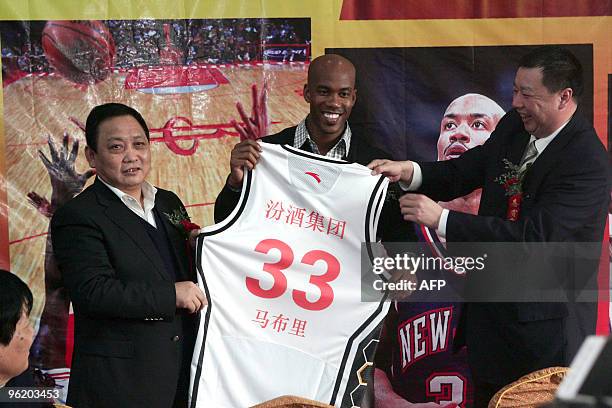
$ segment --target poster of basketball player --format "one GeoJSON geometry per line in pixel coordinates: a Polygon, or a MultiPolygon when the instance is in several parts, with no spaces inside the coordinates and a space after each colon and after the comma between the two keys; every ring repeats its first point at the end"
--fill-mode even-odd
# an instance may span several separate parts
{"type": "Polygon", "coordinates": [[[212,205],[225,180],[231,148],[240,138],[232,123],[234,119],[241,121],[235,103],[251,107],[252,86],[267,83],[268,132],[275,132],[299,122],[309,109],[301,94],[310,57],[310,18],[271,19],[247,18],[243,19],[59,21],[0,21],[7,181],[10,269],[28,283],[33,292],[37,334],[31,353],[31,363],[51,375],[61,387],[68,380],[71,357],[72,324],[69,300],[62,285],[62,279],[53,259],[48,232],[49,220],[55,210],[93,181],[94,172],[88,167],[84,154],[85,141],[83,124],[91,108],[105,102],[121,102],[138,109],[149,124],[154,165],[148,180],[153,184],[175,191],[184,201],[192,219],[200,225],[213,224],[212,205]]]}
{"type": "MultiPolygon", "coordinates": [[[[451,159],[486,141],[505,112],[511,109],[513,80],[518,59],[529,50],[529,46],[495,47],[327,49],[329,53],[340,53],[353,61],[357,69],[357,87],[359,94],[351,119],[351,126],[369,136],[371,141],[400,159],[438,161],[451,159]]],[[[394,302],[387,318],[377,353],[377,367],[375,371],[376,406],[391,406],[400,399],[422,406],[458,406],[465,408],[473,406],[473,391],[465,348],[456,352],[452,351],[452,338],[457,326],[460,304],[428,298],[420,301],[394,302]]],[[[593,119],[592,47],[568,46],[580,60],[585,70],[585,93],[580,105],[584,116],[593,119]]],[[[417,234],[431,251],[427,256],[444,256],[446,247],[433,229],[417,226],[417,234]]],[[[480,190],[442,205],[446,208],[476,214],[480,198],[480,190]]]]}
{"type": "MultiPolygon", "coordinates": [[[[483,94],[493,100],[507,112],[511,107],[512,88],[517,62],[521,56],[534,47],[528,46],[491,46],[487,47],[430,47],[408,48],[326,49],[326,53],[340,53],[355,63],[357,71],[357,87],[359,95],[351,117],[351,126],[370,136],[370,141],[386,150],[397,159],[436,160],[440,120],[451,101],[460,96],[469,93],[483,94]]],[[[580,106],[582,114],[592,120],[593,116],[593,53],[591,45],[563,45],[580,59],[585,73],[585,91],[580,106]]]]}

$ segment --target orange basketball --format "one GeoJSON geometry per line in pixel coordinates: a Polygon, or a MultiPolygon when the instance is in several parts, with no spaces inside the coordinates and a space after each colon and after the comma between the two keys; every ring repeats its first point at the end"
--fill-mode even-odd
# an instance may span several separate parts
{"type": "Polygon", "coordinates": [[[70,81],[81,84],[92,84],[105,80],[111,71],[115,52],[114,41],[106,26],[100,21],[93,20],[91,21],[47,21],[42,33],[42,45],[46,58],[59,74],[70,81]]]}

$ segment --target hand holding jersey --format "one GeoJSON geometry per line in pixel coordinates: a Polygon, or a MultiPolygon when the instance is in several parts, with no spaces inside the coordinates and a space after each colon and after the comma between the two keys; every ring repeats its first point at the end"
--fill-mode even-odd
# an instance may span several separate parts
{"type": "Polygon", "coordinates": [[[416,222],[416,223],[427,226],[434,229],[437,229],[439,224],[443,208],[436,202],[424,195],[420,194],[406,193],[399,200],[401,210],[404,220],[416,222]]]}
{"type": "MultiPolygon", "coordinates": [[[[435,201],[422,194],[417,194],[407,193],[402,196],[399,201],[401,210],[404,220],[411,221],[437,230],[443,208],[435,201]]],[[[415,170],[415,164],[411,161],[374,160],[367,167],[371,169],[373,175],[381,174],[387,177],[392,182],[399,181],[407,186],[412,185],[416,178],[420,178],[420,170],[415,170]],[[415,178],[415,173],[419,174],[415,178]]],[[[420,184],[420,180],[415,182],[420,184]]]]}
{"type": "Polygon", "coordinates": [[[244,176],[244,169],[250,170],[254,169],[259,159],[261,151],[261,148],[258,142],[250,139],[246,139],[235,145],[231,152],[230,161],[230,173],[227,182],[232,188],[237,189],[241,187],[244,176]]]}
{"type": "Polygon", "coordinates": [[[371,169],[373,175],[381,174],[386,177],[392,182],[400,181],[409,184],[412,182],[414,170],[413,162],[409,161],[395,161],[384,159],[376,159],[366,166],[371,169]]]}
{"type": "Polygon", "coordinates": [[[200,311],[208,303],[206,297],[196,284],[190,281],[175,282],[176,304],[177,309],[185,309],[190,313],[195,313],[200,311]]]}

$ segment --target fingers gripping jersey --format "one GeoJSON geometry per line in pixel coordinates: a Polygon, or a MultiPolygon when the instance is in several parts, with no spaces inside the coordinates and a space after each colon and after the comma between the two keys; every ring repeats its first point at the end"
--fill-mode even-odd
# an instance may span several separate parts
{"type": "Polygon", "coordinates": [[[376,224],[386,192],[386,178],[372,176],[366,167],[325,158],[288,147],[262,143],[262,155],[254,171],[246,173],[240,201],[231,215],[221,223],[204,229],[197,241],[198,281],[208,295],[209,305],[202,315],[192,364],[191,407],[246,407],[284,395],[294,395],[340,406],[358,406],[365,388],[361,376],[372,360],[380,324],[388,309],[388,303],[360,301],[361,243],[371,241],[376,234],[376,224]]]}

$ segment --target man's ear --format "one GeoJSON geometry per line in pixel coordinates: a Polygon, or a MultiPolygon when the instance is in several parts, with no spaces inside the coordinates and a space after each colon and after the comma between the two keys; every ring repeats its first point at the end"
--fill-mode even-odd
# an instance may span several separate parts
{"type": "Polygon", "coordinates": [[[303,90],[303,96],[306,102],[310,104],[311,100],[310,97],[310,93],[309,89],[308,84],[305,84],[303,90]]]}
{"type": "Polygon", "coordinates": [[[88,146],[86,146],[85,149],[85,155],[88,162],[91,168],[96,168],[95,163],[95,155],[96,153],[88,146]]]}
{"type": "Polygon", "coordinates": [[[560,91],[560,98],[559,109],[561,110],[565,109],[572,100],[573,95],[573,91],[572,88],[566,88],[560,91]]]}

